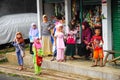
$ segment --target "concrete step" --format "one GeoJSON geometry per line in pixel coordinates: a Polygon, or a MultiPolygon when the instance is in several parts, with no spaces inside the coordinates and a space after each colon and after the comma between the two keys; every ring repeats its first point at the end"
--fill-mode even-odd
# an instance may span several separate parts
{"type": "MultiPolygon", "coordinates": [[[[73,60],[69,60],[66,62],[55,62],[57,61],[52,62],[50,61],[51,57],[45,57],[43,61],[42,68],[47,69],[51,69],[59,71],[71,73],[80,75],[87,76],[95,78],[98,78],[102,80],[120,80],[120,66],[116,67],[118,68],[114,67],[107,66],[103,67],[89,67],[92,65],[92,61],[88,61],[81,59],[73,60]]],[[[17,61],[15,53],[10,53],[6,54],[6,56],[8,60],[11,64],[17,64],[17,61]]],[[[32,66],[33,64],[32,60],[32,56],[26,52],[27,53],[24,59],[24,62],[25,66],[32,66]]]]}
{"type": "MultiPolygon", "coordinates": [[[[5,64],[0,64],[0,72],[7,74],[14,75],[11,77],[17,77],[15,76],[19,77],[18,76],[22,77],[23,75],[23,78],[26,78],[21,80],[100,80],[98,79],[85,76],[78,75],[69,73],[62,72],[54,70],[46,69],[42,69],[42,74],[37,76],[37,75],[34,74],[34,69],[26,68],[25,67],[23,71],[19,71],[14,68],[18,67],[14,65],[10,65],[9,63],[3,63],[5,64]]],[[[12,80],[11,78],[10,80],[12,80]]],[[[1,77],[0,79],[1,80],[1,77]]]]}

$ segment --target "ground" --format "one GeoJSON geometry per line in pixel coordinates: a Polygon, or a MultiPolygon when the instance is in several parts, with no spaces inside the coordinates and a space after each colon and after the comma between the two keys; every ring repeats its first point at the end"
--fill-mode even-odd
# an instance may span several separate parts
{"type": "Polygon", "coordinates": [[[85,76],[74,74],[62,72],[48,69],[42,69],[42,74],[38,76],[34,74],[34,69],[29,68],[25,68],[24,71],[19,71],[15,69],[17,67],[14,65],[12,65],[8,63],[3,63],[1,64],[0,65],[0,72],[1,70],[0,76],[0,80],[100,80],[98,79],[97,79],[85,76]]]}

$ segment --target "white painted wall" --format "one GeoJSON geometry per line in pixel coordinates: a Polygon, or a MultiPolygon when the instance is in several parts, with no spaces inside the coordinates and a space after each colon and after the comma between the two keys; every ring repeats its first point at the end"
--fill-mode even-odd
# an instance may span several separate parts
{"type": "MultiPolygon", "coordinates": [[[[103,19],[102,22],[103,38],[104,42],[103,50],[104,49],[105,50],[112,50],[112,29],[111,16],[111,0],[107,0],[107,4],[102,4],[102,15],[103,13],[106,18],[107,19],[103,19]]],[[[111,58],[111,57],[112,56],[108,57],[111,58]]],[[[106,57],[106,52],[105,55],[106,57]]]]}

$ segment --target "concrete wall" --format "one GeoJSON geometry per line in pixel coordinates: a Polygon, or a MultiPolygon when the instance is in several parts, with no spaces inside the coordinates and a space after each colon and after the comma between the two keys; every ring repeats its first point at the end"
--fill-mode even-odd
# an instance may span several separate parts
{"type": "Polygon", "coordinates": [[[52,3],[44,3],[44,14],[46,14],[50,19],[50,16],[54,15],[54,7],[52,3]]]}

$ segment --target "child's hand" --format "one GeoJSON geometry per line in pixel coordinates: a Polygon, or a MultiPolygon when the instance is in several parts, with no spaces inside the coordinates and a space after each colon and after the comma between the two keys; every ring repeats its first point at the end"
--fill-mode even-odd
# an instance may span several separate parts
{"type": "Polygon", "coordinates": [[[101,41],[99,45],[101,48],[103,45],[103,43],[101,41]]]}
{"type": "Polygon", "coordinates": [[[40,40],[42,40],[42,37],[40,37],[40,40]]]}
{"type": "Polygon", "coordinates": [[[56,47],[56,42],[55,45],[56,47]]]}
{"type": "Polygon", "coordinates": [[[50,27],[47,29],[50,30],[50,27]]]}

